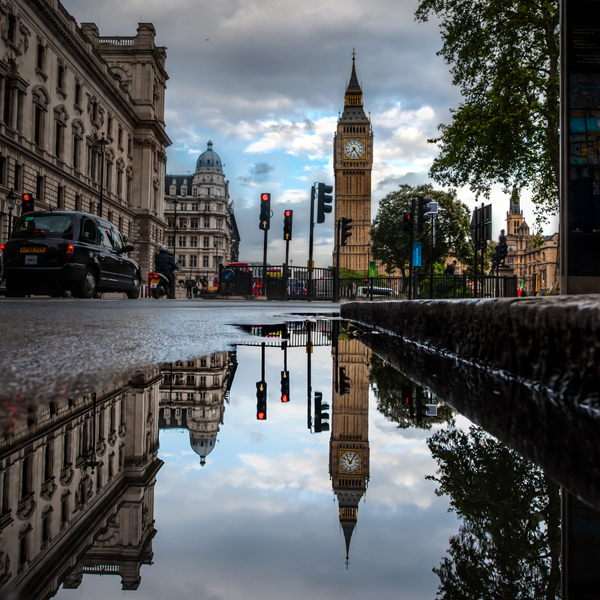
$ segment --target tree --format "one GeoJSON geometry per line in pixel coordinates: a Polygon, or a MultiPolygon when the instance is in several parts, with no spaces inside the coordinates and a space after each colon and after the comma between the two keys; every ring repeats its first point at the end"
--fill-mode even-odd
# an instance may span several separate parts
{"type": "MultiPolygon", "coordinates": [[[[374,353],[371,358],[369,377],[374,386],[374,392],[378,402],[377,409],[390,421],[397,423],[399,429],[415,428],[429,430],[434,423],[453,422],[455,411],[450,407],[444,404],[438,404],[438,413],[436,417],[426,417],[419,421],[414,400],[416,400],[415,390],[416,384],[374,353]],[[410,400],[407,404],[403,391],[408,392],[410,400]]],[[[435,399],[427,398],[427,403],[438,403],[435,399]]]]}
{"type": "Polygon", "coordinates": [[[435,481],[440,485],[436,495],[450,495],[450,508],[463,518],[459,533],[450,539],[450,548],[439,568],[434,569],[440,579],[439,597],[449,600],[476,598],[514,599],[519,598],[559,598],[561,541],[560,534],[560,504],[559,487],[537,467],[479,428],[472,426],[468,432],[452,429],[445,429],[431,436],[427,443],[438,466],[437,474],[426,478],[435,481]]]}
{"type": "Polygon", "coordinates": [[[488,197],[492,183],[502,183],[505,192],[526,187],[532,189],[538,223],[547,222],[546,215],[556,213],[558,209],[559,154],[559,0],[421,0],[415,15],[418,21],[426,22],[431,14],[439,17],[443,48],[438,52],[450,66],[454,84],[460,88],[465,102],[452,112],[452,123],[439,125],[440,137],[428,141],[439,145],[440,153],[433,163],[429,176],[441,184],[461,187],[467,185],[476,193],[488,197]]]}
{"type": "MultiPolygon", "coordinates": [[[[405,277],[409,261],[409,234],[402,231],[403,213],[411,209],[411,199],[421,196],[428,197],[439,203],[438,214],[436,218],[436,245],[433,252],[433,264],[443,265],[451,250],[455,253],[456,258],[461,262],[470,264],[473,254],[472,245],[469,240],[470,234],[470,212],[468,207],[457,199],[454,189],[447,192],[434,190],[430,184],[413,187],[403,183],[398,191],[392,192],[382,199],[371,231],[372,253],[374,258],[382,261],[388,271],[400,269],[405,277]]],[[[430,222],[426,224],[423,234],[415,233],[415,241],[422,241],[423,268],[428,273],[431,262],[430,222]]]]}

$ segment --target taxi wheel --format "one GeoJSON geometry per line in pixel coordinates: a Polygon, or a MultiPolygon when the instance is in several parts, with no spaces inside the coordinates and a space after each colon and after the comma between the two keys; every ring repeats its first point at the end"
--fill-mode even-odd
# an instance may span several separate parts
{"type": "Polygon", "coordinates": [[[79,284],[78,288],[74,291],[74,295],[81,298],[93,298],[96,292],[97,285],[97,281],[96,274],[89,266],[85,271],[84,275],[79,284]]]}
{"type": "Polygon", "coordinates": [[[139,298],[141,287],[141,280],[139,275],[136,275],[134,279],[134,283],[132,289],[127,292],[127,297],[130,299],[135,299],[139,298]]]}
{"type": "Polygon", "coordinates": [[[13,297],[11,298],[20,297],[25,297],[26,291],[24,287],[17,284],[10,279],[8,277],[6,280],[6,294],[5,292],[6,297],[13,297]]]}

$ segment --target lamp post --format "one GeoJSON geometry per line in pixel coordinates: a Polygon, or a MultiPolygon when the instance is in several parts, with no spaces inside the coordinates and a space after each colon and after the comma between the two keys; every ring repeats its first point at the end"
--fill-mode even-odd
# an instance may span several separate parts
{"type": "Polygon", "coordinates": [[[12,232],[12,212],[16,205],[16,201],[19,199],[15,193],[13,188],[6,197],[7,201],[7,206],[9,214],[9,222],[7,239],[9,239],[12,232]]]}
{"type": "Polygon", "coordinates": [[[102,138],[97,142],[100,148],[101,152],[101,165],[100,188],[99,211],[99,216],[102,217],[103,215],[103,200],[104,178],[104,167],[105,149],[109,142],[105,139],[105,135],[106,134],[102,133],[102,138]]]}
{"type": "Polygon", "coordinates": [[[177,207],[179,203],[179,202],[176,197],[173,201],[174,207],[174,227],[173,248],[173,259],[175,260],[176,243],[177,233],[177,207]]]}

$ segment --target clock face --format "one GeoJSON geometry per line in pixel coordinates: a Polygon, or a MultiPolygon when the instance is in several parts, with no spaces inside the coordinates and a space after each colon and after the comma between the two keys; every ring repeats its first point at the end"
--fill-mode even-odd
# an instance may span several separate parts
{"type": "Polygon", "coordinates": [[[345,472],[349,473],[353,473],[357,471],[360,467],[360,457],[357,453],[349,451],[345,453],[341,456],[340,463],[341,467],[345,472]]]}
{"type": "Polygon", "coordinates": [[[356,159],[361,157],[364,152],[364,144],[359,140],[354,139],[347,142],[344,147],[345,153],[348,158],[352,158],[356,159]]]}

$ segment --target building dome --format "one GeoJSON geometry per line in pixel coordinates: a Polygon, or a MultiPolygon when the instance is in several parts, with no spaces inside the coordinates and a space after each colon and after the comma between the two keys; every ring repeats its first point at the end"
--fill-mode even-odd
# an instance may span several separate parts
{"type": "Polygon", "coordinates": [[[206,456],[214,449],[216,440],[215,438],[200,438],[192,437],[192,432],[190,432],[190,444],[195,453],[200,456],[200,463],[203,467],[206,463],[206,456]]]}
{"type": "Polygon", "coordinates": [[[222,163],[220,158],[218,154],[212,150],[213,143],[209,139],[207,146],[207,150],[200,155],[197,161],[196,167],[196,171],[203,167],[216,168],[222,171],[222,163]]]}

